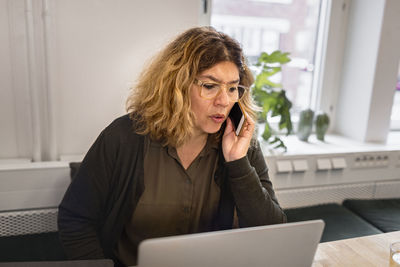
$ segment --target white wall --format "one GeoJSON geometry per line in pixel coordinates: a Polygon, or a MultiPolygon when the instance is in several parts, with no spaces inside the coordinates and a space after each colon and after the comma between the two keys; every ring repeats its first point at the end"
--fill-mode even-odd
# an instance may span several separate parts
{"type": "Polygon", "coordinates": [[[0,0],[0,69],[1,73],[0,102],[0,159],[28,157],[36,161],[47,160],[57,160],[61,155],[76,154],[84,154],[102,129],[115,118],[125,113],[125,101],[129,88],[148,59],[177,34],[188,28],[199,24],[201,0],[171,0],[167,2],[156,0],[137,1],[125,0],[112,1],[82,0],[0,0]]]}
{"type": "Polygon", "coordinates": [[[11,53],[9,35],[9,20],[7,2],[2,0],[0,4],[0,59],[0,119],[1,130],[0,131],[0,140],[7,140],[7,142],[1,142],[0,151],[0,157],[16,157],[18,153],[16,130],[14,106],[14,96],[12,90],[11,62],[10,55],[11,53]]]}
{"type": "Polygon", "coordinates": [[[385,142],[387,139],[387,133],[390,127],[390,120],[394,99],[395,89],[398,73],[398,65],[400,61],[400,22],[399,18],[400,10],[400,1],[396,0],[388,0],[385,4],[385,12],[383,19],[380,37],[380,41],[376,64],[375,72],[374,89],[372,94],[371,103],[368,121],[368,131],[365,139],[366,141],[385,142]]]}
{"type": "Polygon", "coordinates": [[[56,3],[55,18],[55,39],[58,48],[54,54],[54,60],[58,66],[55,74],[58,78],[55,84],[57,94],[56,98],[58,150],[59,155],[83,153],[87,150],[89,145],[103,128],[116,117],[125,113],[124,106],[129,87],[143,67],[144,62],[180,31],[197,24],[198,20],[198,8],[197,1],[178,0],[170,1],[166,4],[154,0],[148,1],[60,1],[56,3]]]}
{"type": "Polygon", "coordinates": [[[400,1],[394,0],[350,0],[349,20],[347,30],[347,38],[345,46],[344,62],[342,70],[342,78],[339,90],[339,95],[337,103],[335,128],[338,133],[360,141],[371,142],[385,142],[388,134],[390,123],[390,118],[397,75],[397,68],[400,57],[400,22],[398,18],[400,11],[400,1]]]}

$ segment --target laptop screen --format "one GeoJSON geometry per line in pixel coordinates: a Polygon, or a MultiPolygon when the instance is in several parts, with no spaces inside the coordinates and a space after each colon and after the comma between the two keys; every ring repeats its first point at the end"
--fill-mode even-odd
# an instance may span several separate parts
{"type": "Polygon", "coordinates": [[[138,254],[138,266],[143,267],[172,266],[176,267],[181,266],[202,267],[206,266],[235,267],[252,266],[250,267],[265,266],[285,266],[308,267],[312,265],[313,260],[325,223],[321,220],[308,221],[273,225],[194,234],[178,236],[158,238],[145,240],[139,245],[138,254]]]}

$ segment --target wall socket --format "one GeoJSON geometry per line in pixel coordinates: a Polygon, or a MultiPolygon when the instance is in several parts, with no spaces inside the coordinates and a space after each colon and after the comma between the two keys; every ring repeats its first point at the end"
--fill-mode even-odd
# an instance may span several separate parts
{"type": "Polygon", "coordinates": [[[365,155],[360,155],[355,157],[354,162],[354,167],[357,168],[362,168],[381,167],[386,167],[389,165],[389,161],[390,159],[388,154],[367,154],[365,155]]]}

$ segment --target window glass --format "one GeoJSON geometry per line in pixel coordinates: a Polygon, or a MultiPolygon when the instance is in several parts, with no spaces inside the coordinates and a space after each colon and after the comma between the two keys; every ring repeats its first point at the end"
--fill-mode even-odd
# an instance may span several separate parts
{"type": "Polygon", "coordinates": [[[400,64],[399,67],[398,74],[397,78],[397,81],[395,89],[394,101],[393,104],[391,116],[391,130],[400,130],[400,64]]]}
{"type": "Polygon", "coordinates": [[[281,82],[293,104],[292,112],[295,114],[302,110],[310,107],[311,103],[316,44],[320,13],[320,0],[212,0],[211,25],[217,29],[226,33],[233,37],[241,43],[250,64],[255,62],[261,52],[272,53],[275,49],[290,53],[291,62],[285,65],[281,74],[274,77],[274,81],[281,82]]]}

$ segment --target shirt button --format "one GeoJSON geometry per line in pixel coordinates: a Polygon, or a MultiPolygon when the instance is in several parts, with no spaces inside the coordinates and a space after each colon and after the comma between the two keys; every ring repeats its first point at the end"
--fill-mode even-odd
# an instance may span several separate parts
{"type": "Polygon", "coordinates": [[[186,179],[187,184],[191,184],[192,183],[190,179],[186,179]]]}
{"type": "Polygon", "coordinates": [[[186,213],[188,213],[190,209],[188,207],[184,207],[183,211],[186,213]]]}

